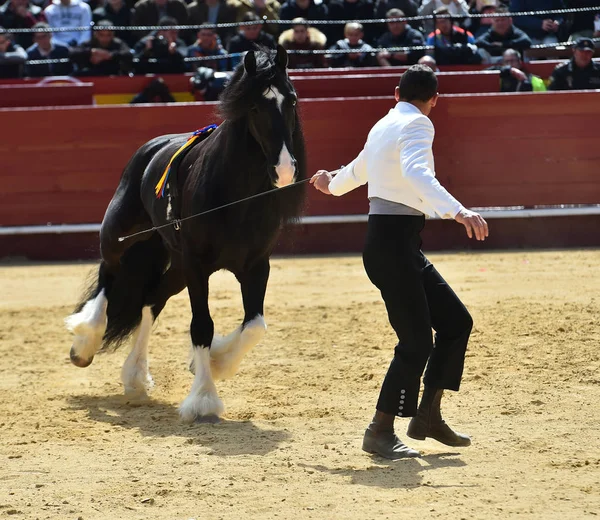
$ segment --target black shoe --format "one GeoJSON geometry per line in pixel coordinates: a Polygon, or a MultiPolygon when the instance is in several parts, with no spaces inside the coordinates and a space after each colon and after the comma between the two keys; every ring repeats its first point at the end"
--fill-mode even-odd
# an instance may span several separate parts
{"type": "Polygon", "coordinates": [[[367,428],[363,440],[362,449],[369,453],[376,454],[384,458],[392,460],[420,457],[420,453],[408,447],[392,432],[384,432],[376,434],[371,430],[367,428]]]}
{"type": "Polygon", "coordinates": [[[442,418],[440,408],[441,398],[443,393],[443,389],[432,389],[426,387],[416,416],[412,418],[408,426],[407,435],[411,438],[418,440],[425,440],[426,437],[432,438],[448,446],[455,447],[465,447],[471,445],[471,439],[466,435],[453,431],[445,422],[442,418]]]}

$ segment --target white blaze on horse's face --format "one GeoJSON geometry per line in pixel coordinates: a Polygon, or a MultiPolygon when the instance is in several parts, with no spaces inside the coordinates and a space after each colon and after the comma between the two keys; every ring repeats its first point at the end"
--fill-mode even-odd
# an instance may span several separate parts
{"type": "MultiPolygon", "coordinates": [[[[275,187],[280,188],[292,184],[296,173],[295,162],[284,141],[279,155],[278,162],[275,168],[278,178],[275,187]]],[[[282,108],[284,97],[275,86],[271,86],[263,92],[263,96],[267,99],[275,101],[280,112],[282,112],[282,108]]]]}

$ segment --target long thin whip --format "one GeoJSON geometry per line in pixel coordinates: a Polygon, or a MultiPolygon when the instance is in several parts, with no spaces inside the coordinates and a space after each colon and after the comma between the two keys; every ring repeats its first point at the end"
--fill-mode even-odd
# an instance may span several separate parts
{"type": "Polygon", "coordinates": [[[157,226],[118,238],[119,243],[127,239],[146,233],[174,225],[178,229],[179,229],[181,222],[194,218],[237,204],[253,199],[272,193],[275,193],[285,189],[300,185],[311,180],[311,177],[305,179],[280,188],[263,192],[235,201],[223,205],[195,214],[179,219],[172,220],[163,225],[157,226]]]}

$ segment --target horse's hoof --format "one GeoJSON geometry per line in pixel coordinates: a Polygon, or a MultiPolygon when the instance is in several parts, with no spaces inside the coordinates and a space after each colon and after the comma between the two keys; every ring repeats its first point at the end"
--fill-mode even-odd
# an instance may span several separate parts
{"type": "Polygon", "coordinates": [[[222,421],[220,417],[216,415],[212,414],[211,415],[201,416],[196,417],[195,421],[193,421],[197,424],[217,424],[221,422],[222,421]]]}
{"type": "Polygon", "coordinates": [[[94,358],[93,356],[89,359],[85,359],[80,357],[76,355],[75,350],[71,347],[70,354],[70,359],[73,364],[78,367],[83,368],[88,367],[92,362],[94,358]]]}

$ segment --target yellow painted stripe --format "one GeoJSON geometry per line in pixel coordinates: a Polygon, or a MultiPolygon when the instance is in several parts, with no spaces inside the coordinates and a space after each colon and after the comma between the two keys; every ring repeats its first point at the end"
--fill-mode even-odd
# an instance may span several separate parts
{"type": "MultiPolygon", "coordinates": [[[[126,93],[124,94],[103,94],[95,95],[94,98],[97,105],[120,104],[129,104],[136,94],[137,93],[126,93]]],[[[192,102],[196,100],[191,93],[185,92],[173,92],[171,93],[177,102],[192,102]]]]}

